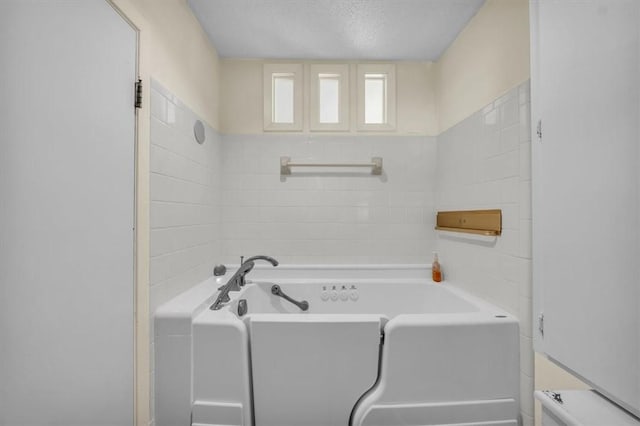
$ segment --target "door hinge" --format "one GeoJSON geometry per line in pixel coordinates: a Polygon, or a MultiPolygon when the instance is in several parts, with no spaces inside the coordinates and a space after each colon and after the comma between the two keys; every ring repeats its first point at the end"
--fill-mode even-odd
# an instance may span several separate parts
{"type": "Polygon", "coordinates": [[[544,313],[540,313],[538,317],[538,330],[543,338],[544,336],[544,313]]]}
{"type": "Polygon", "coordinates": [[[142,99],[143,94],[142,90],[142,81],[143,80],[139,79],[135,82],[135,104],[134,104],[136,109],[140,109],[142,106],[142,99]]]}
{"type": "Polygon", "coordinates": [[[540,120],[538,120],[536,131],[539,140],[540,139],[541,141],[542,137],[542,121],[540,120]]]}

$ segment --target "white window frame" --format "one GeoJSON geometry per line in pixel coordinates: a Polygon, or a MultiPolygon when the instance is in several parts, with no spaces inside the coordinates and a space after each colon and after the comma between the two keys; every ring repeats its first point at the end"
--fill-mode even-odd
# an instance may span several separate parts
{"type": "Polygon", "coordinates": [[[358,64],[357,69],[357,131],[391,131],[396,129],[396,73],[395,64],[358,64]],[[385,105],[386,119],[386,123],[365,123],[365,74],[386,74],[386,105],[385,105]]]}
{"type": "Polygon", "coordinates": [[[264,105],[263,109],[264,127],[264,131],[302,131],[303,125],[303,96],[304,92],[303,85],[303,64],[296,64],[274,63],[272,64],[264,64],[263,69],[263,93],[264,105]],[[273,93],[273,76],[279,74],[294,74],[294,103],[293,107],[294,115],[293,123],[277,123],[273,121],[273,104],[274,100],[273,93]]]}
{"type": "Polygon", "coordinates": [[[349,85],[349,64],[310,64],[310,93],[309,122],[311,131],[348,131],[350,127],[349,110],[350,112],[349,96],[350,92],[349,85]],[[339,112],[338,123],[320,123],[320,100],[319,85],[320,81],[319,76],[322,74],[332,74],[338,76],[339,86],[339,112]]]}

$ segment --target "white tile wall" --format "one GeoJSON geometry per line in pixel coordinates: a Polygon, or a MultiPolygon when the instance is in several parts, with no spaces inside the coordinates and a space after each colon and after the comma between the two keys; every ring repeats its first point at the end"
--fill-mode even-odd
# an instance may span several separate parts
{"type": "Polygon", "coordinates": [[[151,171],[150,182],[151,201],[150,218],[151,223],[150,268],[150,307],[151,313],[161,304],[193,285],[210,276],[212,266],[220,254],[220,242],[221,142],[219,134],[205,123],[206,141],[201,145],[196,142],[193,133],[193,123],[199,118],[176,97],[154,81],[151,96],[152,110],[150,167],[151,171]]]}
{"type": "Polygon", "coordinates": [[[467,290],[493,302],[519,317],[520,327],[522,414],[524,426],[533,424],[533,369],[531,327],[531,202],[530,106],[529,84],[525,83],[509,92],[438,137],[436,204],[438,210],[458,210],[500,208],[503,214],[503,235],[495,239],[466,237],[462,234],[439,233],[437,239],[441,262],[446,278],[461,284],[467,290]]]}
{"type": "Polygon", "coordinates": [[[224,180],[222,217],[223,261],[237,264],[240,255],[269,254],[286,263],[425,263],[430,261],[435,244],[434,227],[436,138],[420,136],[256,135],[228,135],[223,137],[223,168],[224,180]],[[382,156],[384,163],[384,176],[373,176],[366,171],[344,172],[325,170],[294,169],[294,173],[285,179],[280,177],[279,156],[290,156],[292,161],[315,162],[369,162],[372,156],[382,156]]]}
{"type": "MultiPolygon", "coordinates": [[[[158,306],[211,275],[213,265],[220,257],[221,250],[220,241],[221,147],[221,136],[205,122],[206,141],[201,145],[197,143],[193,135],[193,123],[199,118],[178,99],[154,80],[151,92],[150,205],[150,312],[152,316],[158,306]]],[[[152,328],[151,333],[151,391],[151,413],[154,413],[153,373],[154,345],[152,328]]]]}

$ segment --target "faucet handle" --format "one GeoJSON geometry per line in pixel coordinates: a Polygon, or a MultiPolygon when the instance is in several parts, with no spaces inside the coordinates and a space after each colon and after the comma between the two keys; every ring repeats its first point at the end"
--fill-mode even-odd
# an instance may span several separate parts
{"type": "Polygon", "coordinates": [[[224,303],[226,303],[230,301],[230,296],[227,294],[225,295],[221,298],[221,302],[224,303]]]}
{"type": "Polygon", "coordinates": [[[226,274],[226,266],[222,264],[215,265],[213,272],[214,276],[221,276],[226,274]]]}
{"type": "Polygon", "coordinates": [[[242,254],[240,257],[240,264],[243,264],[244,262],[244,257],[242,254]]]}

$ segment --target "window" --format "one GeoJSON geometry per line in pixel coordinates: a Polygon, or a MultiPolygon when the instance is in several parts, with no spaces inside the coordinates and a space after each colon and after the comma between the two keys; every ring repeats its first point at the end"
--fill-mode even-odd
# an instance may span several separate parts
{"type": "Polygon", "coordinates": [[[318,74],[319,90],[319,124],[336,124],[340,122],[339,116],[340,110],[340,101],[339,97],[340,93],[340,84],[339,75],[333,74],[318,74]]]}
{"type": "Polygon", "coordinates": [[[313,131],[344,131],[349,129],[349,95],[348,78],[349,70],[348,65],[338,64],[315,64],[310,66],[310,79],[311,83],[310,92],[310,129],[313,131]]]}
{"type": "Polygon", "coordinates": [[[298,64],[264,64],[264,131],[302,131],[302,101],[303,97],[302,78],[302,65],[298,64]]]}
{"type": "Polygon", "coordinates": [[[387,122],[386,111],[386,98],[387,76],[384,74],[365,74],[364,77],[365,82],[364,93],[365,124],[383,124],[387,122]]]}
{"type": "Polygon", "coordinates": [[[362,64],[358,66],[358,131],[367,131],[394,130],[396,117],[395,74],[395,66],[392,64],[362,64]]]}
{"type": "Polygon", "coordinates": [[[290,73],[288,74],[272,74],[272,94],[273,98],[272,117],[272,122],[279,124],[294,124],[294,107],[295,101],[294,97],[295,75],[290,73]]]}

